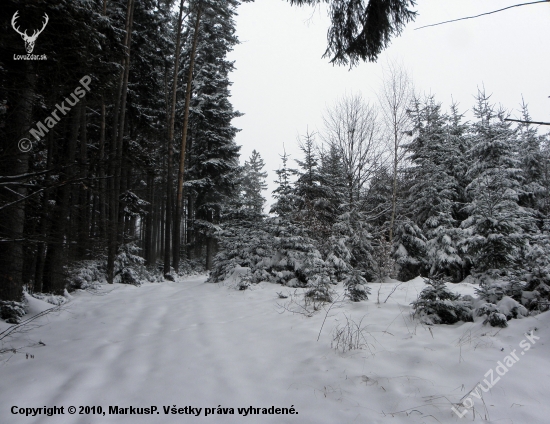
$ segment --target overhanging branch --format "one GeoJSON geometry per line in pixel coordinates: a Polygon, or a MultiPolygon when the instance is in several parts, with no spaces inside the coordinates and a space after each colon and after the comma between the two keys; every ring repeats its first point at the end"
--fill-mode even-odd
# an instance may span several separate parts
{"type": "Polygon", "coordinates": [[[550,125],[550,123],[548,122],[529,121],[521,120],[507,118],[503,120],[506,121],[510,121],[522,123],[527,124],[546,125],[550,125]]]}
{"type": "Polygon", "coordinates": [[[442,22],[437,23],[423,26],[414,29],[416,30],[424,28],[436,26],[463,20],[471,19],[500,12],[513,8],[518,7],[546,2],[550,2],[550,0],[540,0],[536,1],[518,4],[513,5],[500,9],[472,16],[460,18],[442,22]]]}

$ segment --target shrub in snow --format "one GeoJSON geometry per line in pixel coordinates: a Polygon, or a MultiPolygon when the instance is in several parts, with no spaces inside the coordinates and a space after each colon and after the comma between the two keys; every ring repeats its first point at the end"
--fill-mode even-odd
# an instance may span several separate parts
{"type": "Polygon", "coordinates": [[[52,294],[36,293],[29,294],[33,297],[56,306],[62,305],[68,301],[70,296],[67,291],[65,291],[66,295],[64,296],[56,295],[52,294]]]}
{"type": "Polygon", "coordinates": [[[497,306],[500,312],[505,315],[508,320],[515,318],[520,318],[528,316],[528,312],[526,308],[514,299],[505,295],[497,304],[497,306]]]}
{"type": "Polygon", "coordinates": [[[485,324],[489,323],[491,326],[504,328],[508,326],[506,316],[500,312],[497,305],[490,303],[483,303],[476,311],[476,316],[487,316],[483,323],[485,324]]]}
{"type": "Polygon", "coordinates": [[[453,324],[459,321],[473,321],[473,315],[472,311],[473,307],[471,298],[462,296],[451,292],[446,286],[445,281],[437,277],[424,278],[427,285],[422,291],[416,301],[412,302],[414,312],[414,316],[419,318],[421,322],[428,325],[439,324],[453,324]]]}
{"type": "Polygon", "coordinates": [[[486,301],[486,302],[495,304],[501,300],[505,295],[505,289],[507,285],[507,282],[496,280],[482,280],[480,283],[479,288],[475,288],[475,291],[478,297],[486,301]]]}
{"type": "Polygon", "coordinates": [[[491,324],[492,326],[507,327],[506,321],[517,318],[521,318],[529,315],[528,309],[532,302],[536,303],[538,300],[536,294],[533,292],[523,290],[526,286],[524,282],[520,281],[512,274],[508,281],[504,280],[494,280],[487,278],[480,282],[480,287],[475,289],[479,297],[478,304],[475,313],[476,316],[486,316],[484,324],[491,324]]]}
{"type": "Polygon", "coordinates": [[[125,284],[135,285],[137,286],[142,284],[140,283],[142,283],[138,274],[135,270],[129,267],[124,267],[121,271],[119,275],[120,275],[118,282],[125,284]]]}
{"type": "Polygon", "coordinates": [[[344,281],[344,285],[346,289],[346,295],[351,301],[356,302],[368,299],[368,294],[370,294],[370,288],[366,285],[367,283],[366,279],[362,277],[361,273],[356,270],[352,270],[350,274],[346,278],[344,281]]]}
{"type": "Polygon", "coordinates": [[[68,277],[68,289],[71,291],[81,289],[93,288],[100,284],[106,284],[106,277],[105,262],[98,260],[83,260],[75,263],[69,268],[68,277]]]}
{"type": "Polygon", "coordinates": [[[535,238],[535,243],[528,248],[525,257],[525,266],[528,273],[526,276],[527,283],[521,293],[521,299],[515,299],[521,301],[529,310],[542,312],[548,310],[550,306],[550,236],[546,233],[535,238]]]}
{"type": "Polygon", "coordinates": [[[507,321],[516,318],[521,318],[527,316],[528,312],[526,308],[515,300],[508,296],[504,296],[496,304],[491,302],[483,303],[476,309],[476,316],[485,316],[484,324],[489,324],[496,327],[507,327],[507,321]]]}
{"type": "Polygon", "coordinates": [[[8,301],[0,301],[0,318],[4,319],[7,323],[14,324],[18,324],[21,318],[26,314],[26,310],[24,302],[8,301]]]}
{"type": "MultiPolygon", "coordinates": [[[[178,276],[190,276],[200,274],[204,274],[206,270],[205,269],[205,265],[203,260],[195,259],[183,259],[185,260],[180,260],[178,276]]],[[[158,273],[162,273],[162,268],[160,268],[158,273]]],[[[169,274],[173,277],[174,275],[173,273],[169,274]]]]}
{"type": "Polygon", "coordinates": [[[331,281],[327,274],[319,273],[308,279],[307,289],[304,295],[306,299],[310,299],[315,302],[325,303],[332,302],[332,298],[331,281]]]}
{"type": "Polygon", "coordinates": [[[532,291],[526,290],[522,292],[522,297],[521,301],[524,306],[533,313],[543,312],[549,310],[550,306],[550,286],[543,283],[539,283],[532,291]]]}
{"type": "Polygon", "coordinates": [[[506,327],[508,326],[507,322],[513,318],[521,318],[527,316],[529,313],[525,307],[515,300],[508,296],[505,296],[496,303],[484,303],[477,309],[476,314],[478,316],[486,316],[484,324],[490,323],[493,327],[506,327]]]}
{"type": "Polygon", "coordinates": [[[512,277],[508,284],[505,288],[505,294],[508,296],[521,303],[522,301],[522,294],[525,288],[527,283],[516,278],[512,277]]]}
{"type": "Polygon", "coordinates": [[[122,245],[120,248],[119,252],[115,260],[115,275],[114,282],[117,283],[137,285],[141,285],[144,280],[150,280],[151,276],[144,265],[145,259],[138,255],[141,249],[133,242],[122,245]]]}
{"type": "Polygon", "coordinates": [[[503,313],[492,312],[492,313],[488,315],[487,319],[483,322],[486,324],[487,323],[494,327],[499,327],[504,328],[508,326],[506,317],[503,313]]]}
{"type": "Polygon", "coordinates": [[[208,281],[211,282],[220,282],[225,280],[231,276],[234,270],[240,267],[247,267],[250,271],[250,283],[256,283],[263,280],[267,280],[271,277],[270,273],[266,271],[268,264],[266,260],[273,255],[273,246],[275,239],[268,231],[271,224],[269,220],[265,220],[264,222],[255,220],[248,221],[242,220],[235,220],[223,225],[221,229],[217,234],[219,250],[213,261],[213,266],[208,281]]]}
{"type": "Polygon", "coordinates": [[[224,279],[224,283],[239,290],[245,290],[250,287],[251,283],[251,271],[249,267],[244,267],[236,266],[231,272],[228,277],[224,279]]]}

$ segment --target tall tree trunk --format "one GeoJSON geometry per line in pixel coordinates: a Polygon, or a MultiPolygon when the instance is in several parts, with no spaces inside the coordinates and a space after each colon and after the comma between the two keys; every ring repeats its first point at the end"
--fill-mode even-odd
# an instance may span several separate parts
{"type": "MultiPolygon", "coordinates": [[[[21,301],[23,286],[22,276],[23,258],[23,247],[25,212],[25,202],[19,202],[0,211],[0,300],[10,300],[21,301]]],[[[2,167],[0,174],[8,176],[25,174],[28,170],[29,154],[18,149],[18,143],[21,138],[28,137],[28,132],[32,124],[32,113],[35,85],[35,76],[32,62],[24,62],[24,76],[17,78],[13,77],[15,82],[11,100],[13,110],[11,122],[7,121],[12,135],[9,146],[5,149],[6,155],[2,159],[2,167]]],[[[25,187],[19,187],[12,190],[2,189],[0,195],[0,204],[8,204],[21,199],[28,193],[25,187]]]]}
{"type": "Polygon", "coordinates": [[[98,235],[100,239],[104,239],[106,234],[106,192],[105,169],[105,141],[106,119],[106,111],[104,98],[102,96],[101,103],[101,115],[100,128],[99,151],[98,165],[99,171],[99,216],[98,235]]]}
{"type": "Polygon", "coordinates": [[[199,2],[194,30],[192,47],[188,75],[186,90],[186,94],[184,110],[184,116],[180,156],[178,176],[178,180],[176,206],[176,211],[174,223],[174,234],[173,259],[173,267],[177,273],[179,270],[180,248],[181,241],[180,234],[180,229],[182,216],[183,202],[183,185],[186,147],[188,127],[190,98],[191,96],[193,77],[193,71],[195,58],[200,26],[200,22],[202,11],[202,4],[199,2]]]}
{"type": "Polygon", "coordinates": [[[413,89],[410,79],[405,70],[391,64],[388,70],[385,72],[383,86],[379,98],[388,136],[389,136],[388,147],[392,154],[393,167],[392,184],[391,213],[389,233],[389,238],[390,246],[392,246],[395,229],[395,222],[397,218],[398,188],[398,173],[400,164],[403,158],[404,145],[407,132],[410,130],[410,117],[408,111],[412,97],[413,89]]]}
{"type": "Polygon", "coordinates": [[[79,197],[78,220],[78,258],[81,259],[86,258],[89,252],[89,231],[90,227],[89,216],[89,195],[88,182],[86,181],[88,169],[87,148],[87,133],[86,128],[87,124],[86,117],[86,100],[85,98],[81,100],[81,119],[80,156],[79,160],[80,172],[79,197]]]}
{"type": "Polygon", "coordinates": [[[153,230],[154,210],[155,205],[154,186],[154,171],[150,170],[147,175],[147,187],[148,189],[147,196],[149,203],[147,213],[145,220],[145,228],[143,229],[144,247],[144,251],[146,262],[148,266],[152,266],[155,264],[155,260],[153,258],[153,230]]]}
{"type": "Polygon", "coordinates": [[[394,147],[393,168],[392,191],[392,210],[390,223],[389,242],[391,247],[393,244],[393,240],[395,220],[396,213],[397,195],[397,176],[399,161],[399,155],[398,157],[399,150],[399,140],[397,130],[397,124],[395,124],[394,131],[394,147]]]}
{"type": "Polygon", "coordinates": [[[75,175],[74,163],[75,164],[77,140],[81,121],[81,102],[72,111],[73,114],[70,127],[70,135],[66,149],[67,155],[60,173],[60,180],[63,184],[57,190],[57,195],[56,204],[52,220],[52,227],[45,260],[43,283],[43,291],[62,295],[65,288],[65,282],[63,268],[65,261],[64,255],[67,242],[68,230],[68,218],[70,211],[70,198],[73,187],[71,183],[75,175]]]}
{"type": "MultiPolygon", "coordinates": [[[[40,218],[40,226],[38,232],[41,241],[37,247],[37,258],[35,274],[34,291],[37,292],[42,292],[43,277],[46,249],[46,241],[51,224],[50,190],[46,190],[43,197],[42,204],[42,208],[40,218]]],[[[53,163],[54,147],[53,132],[48,133],[48,148],[46,164],[46,169],[51,169],[53,163]]],[[[47,175],[46,180],[46,187],[50,182],[51,178],[47,175]]]]}
{"type": "Polygon", "coordinates": [[[187,259],[195,259],[194,252],[195,237],[194,220],[194,198],[192,194],[189,194],[187,204],[187,234],[186,232],[187,240],[187,259]]]}
{"type": "Polygon", "coordinates": [[[124,61],[124,66],[119,88],[120,97],[118,98],[116,103],[120,105],[120,115],[117,105],[115,105],[115,113],[113,133],[113,147],[110,152],[114,152],[115,156],[111,161],[114,172],[113,179],[109,216],[108,252],[107,269],[107,280],[111,285],[114,281],[114,264],[118,248],[119,226],[119,201],[124,129],[129,71],[130,65],[131,40],[133,20],[134,0],[128,0],[127,7],[126,32],[125,41],[126,57],[124,61]]]}
{"type": "Polygon", "coordinates": [[[166,202],[164,198],[160,200],[160,215],[159,213],[160,220],[160,224],[158,230],[159,235],[158,252],[160,253],[160,257],[164,255],[165,237],[165,233],[162,228],[165,228],[165,216],[166,202]]]}
{"type": "Polygon", "coordinates": [[[171,207],[173,186],[172,181],[173,147],[175,120],[177,93],[177,85],[179,68],[181,45],[182,21],[184,0],[180,0],[180,4],[178,20],[176,43],[175,51],[174,74],[172,83],[171,102],[169,110],[169,121],[167,147],[168,151],[167,164],[166,191],[166,202],[165,240],[164,266],[163,271],[165,275],[170,273],[171,249],[171,240],[170,233],[172,221],[171,207]]]}

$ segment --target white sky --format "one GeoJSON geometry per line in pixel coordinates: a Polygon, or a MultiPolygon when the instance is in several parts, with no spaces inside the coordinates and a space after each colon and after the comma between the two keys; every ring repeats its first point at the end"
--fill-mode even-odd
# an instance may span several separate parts
{"type": "Polygon", "coordinates": [[[308,7],[291,7],[286,0],[257,0],[240,6],[237,22],[237,34],[241,42],[230,55],[237,69],[232,75],[232,101],[235,108],[246,114],[233,122],[241,131],[235,140],[242,146],[241,155],[242,163],[255,148],[265,160],[269,187],[268,199],[275,186],[275,169],[279,169],[283,143],[292,160],[301,157],[295,140],[307,130],[322,131],[322,114],[336,99],[346,93],[360,92],[374,103],[381,80],[382,70],[389,60],[402,63],[412,77],[417,93],[432,93],[447,107],[453,97],[463,112],[472,107],[477,88],[484,85],[487,93],[493,93],[492,101],[509,109],[518,109],[523,94],[533,120],[550,122],[550,3],[525,6],[478,18],[414,31],[420,26],[456,18],[475,15],[526,1],[523,0],[418,0],[416,9],[420,14],[379,58],[378,64],[366,63],[351,69],[334,66],[321,57],[326,47],[326,34],[329,22],[325,12],[308,7]]]}

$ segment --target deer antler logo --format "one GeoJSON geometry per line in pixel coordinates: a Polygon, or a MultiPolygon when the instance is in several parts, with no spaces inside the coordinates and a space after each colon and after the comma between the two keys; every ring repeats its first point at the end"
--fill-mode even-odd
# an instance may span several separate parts
{"type": "Polygon", "coordinates": [[[32,53],[35,45],[36,40],[38,36],[44,30],[49,20],[48,14],[44,13],[44,18],[43,27],[39,30],[34,30],[32,36],[27,36],[26,30],[23,32],[20,31],[18,27],[16,27],[16,21],[18,17],[18,11],[16,11],[12,18],[11,24],[13,28],[17,33],[21,35],[25,43],[25,48],[28,54],[32,53]]]}

